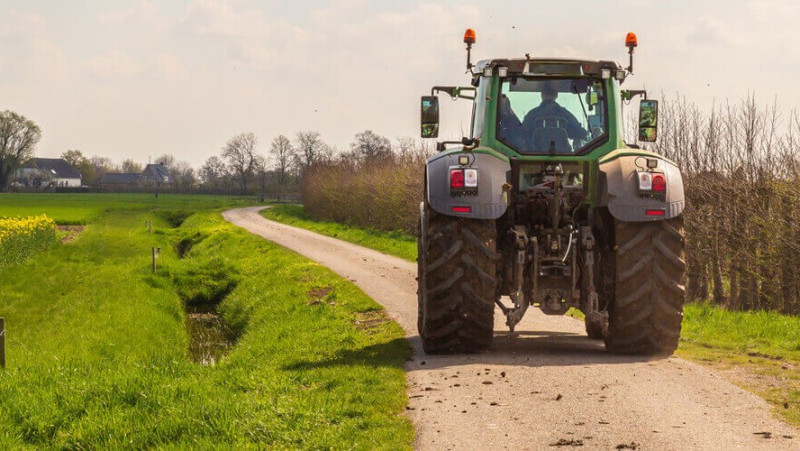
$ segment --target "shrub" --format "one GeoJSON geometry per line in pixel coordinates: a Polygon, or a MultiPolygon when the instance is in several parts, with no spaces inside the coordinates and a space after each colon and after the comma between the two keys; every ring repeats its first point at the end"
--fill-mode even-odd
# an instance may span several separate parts
{"type": "Polygon", "coordinates": [[[419,203],[422,199],[424,162],[419,159],[397,159],[376,164],[353,165],[341,163],[314,166],[304,175],[302,187],[304,205],[313,219],[326,219],[358,226],[391,231],[399,230],[409,234],[416,234],[419,214],[419,203]]]}
{"type": "Polygon", "coordinates": [[[55,222],[43,215],[33,217],[0,219],[0,269],[23,262],[35,254],[43,252],[58,242],[55,222]]]}

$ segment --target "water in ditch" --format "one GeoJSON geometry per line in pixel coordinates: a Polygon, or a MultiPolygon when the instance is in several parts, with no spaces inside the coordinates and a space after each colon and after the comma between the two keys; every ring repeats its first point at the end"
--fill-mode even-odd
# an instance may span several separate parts
{"type": "Polygon", "coordinates": [[[231,351],[234,345],[234,336],[230,329],[216,312],[187,312],[186,325],[190,340],[189,351],[190,358],[196,363],[207,366],[212,366],[231,351]]]}

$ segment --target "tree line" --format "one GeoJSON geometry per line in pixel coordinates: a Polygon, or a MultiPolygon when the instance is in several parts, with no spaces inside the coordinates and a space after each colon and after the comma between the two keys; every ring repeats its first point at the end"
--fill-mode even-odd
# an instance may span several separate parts
{"type": "MultiPolygon", "coordinates": [[[[323,141],[321,134],[315,131],[300,131],[289,137],[282,134],[272,139],[265,152],[260,151],[258,137],[252,132],[240,133],[230,138],[221,148],[218,154],[210,157],[198,168],[167,153],[161,155],[152,162],[164,167],[168,175],[170,188],[178,192],[209,192],[231,194],[257,194],[275,196],[298,193],[300,179],[311,167],[341,160],[355,161],[360,158],[377,158],[391,154],[394,148],[388,139],[367,130],[356,135],[348,151],[341,151],[323,141]]],[[[16,112],[5,111],[0,113],[0,190],[6,191],[13,184],[16,171],[35,155],[36,146],[41,137],[42,132],[36,123],[16,112]]],[[[146,166],[130,157],[116,164],[110,157],[98,155],[88,156],[78,149],[67,149],[60,156],[81,173],[83,184],[91,188],[101,188],[104,175],[111,173],[140,174],[146,166]]],[[[411,140],[403,139],[400,147],[407,148],[411,140]]]]}
{"type": "Polygon", "coordinates": [[[769,309],[800,315],[800,213],[800,117],[795,109],[786,113],[775,104],[759,105],[752,93],[739,102],[725,102],[705,111],[682,97],[661,103],[660,138],[651,149],[677,162],[682,169],[687,200],[686,218],[688,279],[687,294],[690,300],[707,300],[734,310],[756,310],[769,309]]]}

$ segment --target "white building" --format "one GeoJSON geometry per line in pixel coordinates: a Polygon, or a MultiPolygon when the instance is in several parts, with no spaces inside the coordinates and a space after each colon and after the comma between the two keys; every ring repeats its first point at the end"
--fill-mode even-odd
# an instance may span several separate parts
{"type": "Polygon", "coordinates": [[[82,176],[79,171],[63,159],[33,158],[27,162],[23,167],[18,170],[16,178],[23,184],[38,186],[79,187],[82,185],[82,176]]]}

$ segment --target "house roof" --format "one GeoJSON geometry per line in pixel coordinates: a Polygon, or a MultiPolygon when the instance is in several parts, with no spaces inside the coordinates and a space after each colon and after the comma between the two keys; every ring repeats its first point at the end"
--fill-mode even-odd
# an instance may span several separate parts
{"type": "Polygon", "coordinates": [[[100,182],[102,184],[134,184],[138,182],[142,179],[142,174],[136,173],[106,173],[101,177],[100,182]]]}
{"type": "Polygon", "coordinates": [[[58,178],[62,178],[81,179],[81,173],[64,159],[34,158],[25,163],[25,167],[38,169],[42,171],[48,171],[58,178]]]}
{"type": "Polygon", "coordinates": [[[145,168],[143,172],[143,176],[157,182],[168,182],[169,178],[168,171],[166,167],[160,164],[148,164],[145,168]]]}

